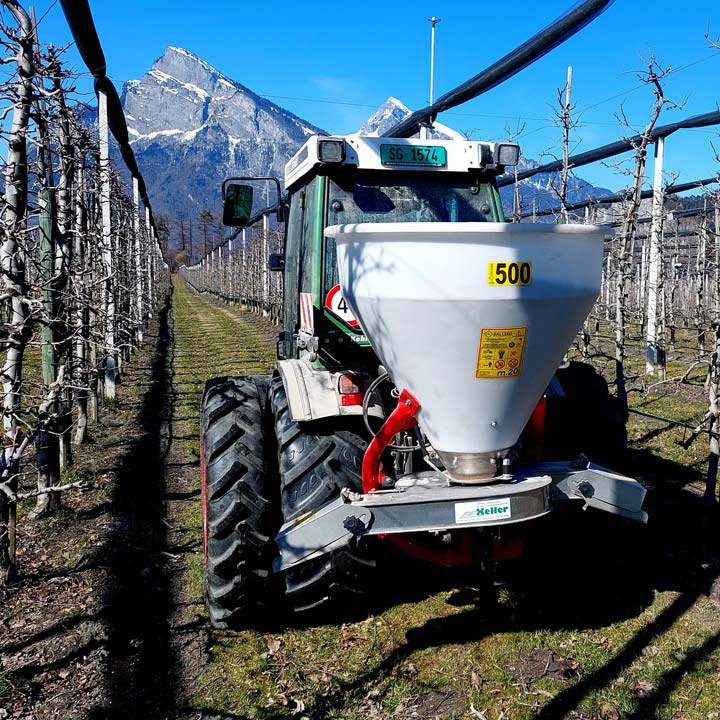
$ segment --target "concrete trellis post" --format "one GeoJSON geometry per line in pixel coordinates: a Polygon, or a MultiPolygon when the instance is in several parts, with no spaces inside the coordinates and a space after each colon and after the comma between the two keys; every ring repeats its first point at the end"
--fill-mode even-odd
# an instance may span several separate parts
{"type": "Polygon", "coordinates": [[[265,317],[269,314],[270,306],[269,277],[269,218],[266,213],[263,217],[262,251],[261,255],[262,271],[262,312],[265,317]]]}
{"type": "Polygon", "coordinates": [[[235,279],[235,273],[233,249],[233,239],[231,236],[228,242],[228,301],[229,303],[233,302],[235,293],[236,286],[234,281],[235,279]]]}
{"type": "Polygon", "coordinates": [[[98,95],[99,146],[101,185],[101,212],[102,244],[101,251],[105,273],[104,284],[104,293],[105,331],[104,335],[105,371],[104,381],[106,398],[115,399],[116,368],[115,327],[114,261],[112,247],[109,146],[109,131],[107,105],[107,95],[100,89],[98,95]]]}
{"type": "Polygon", "coordinates": [[[646,345],[646,373],[655,374],[656,366],[660,379],[664,379],[665,369],[663,340],[658,331],[658,313],[660,306],[659,300],[662,289],[662,245],[664,220],[663,216],[664,194],[662,184],[663,176],[664,138],[660,137],[655,141],[655,153],[653,195],[652,224],[649,242],[647,281],[647,322],[646,345]]]}
{"type": "Polygon", "coordinates": [[[241,260],[240,268],[242,274],[240,278],[241,283],[240,288],[240,302],[241,306],[245,306],[247,293],[248,282],[247,273],[247,237],[246,228],[242,228],[242,235],[241,260]]]}
{"type": "Polygon", "coordinates": [[[136,325],[135,329],[136,341],[139,346],[143,341],[144,322],[143,311],[143,259],[140,224],[139,181],[137,177],[133,177],[132,181],[133,185],[133,200],[134,208],[133,219],[134,241],[135,267],[135,303],[136,325]]]}
{"type": "Polygon", "coordinates": [[[144,295],[147,299],[148,307],[146,314],[149,320],[152,316],[152,275],[151,268],[154,261],[154,248],[152,242],[152,232],[150,216],[150,208],[145,206],[145,232],[147,240],[147,246],[144,254],[145,258],[144,266],[143,279],[144,295]]]}

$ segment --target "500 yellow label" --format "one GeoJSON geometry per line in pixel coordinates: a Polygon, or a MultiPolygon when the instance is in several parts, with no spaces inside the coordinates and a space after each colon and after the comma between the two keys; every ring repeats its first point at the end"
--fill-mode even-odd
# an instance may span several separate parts
{"type": "Polygon", "coordinates": [[[488,265],[488,285],[493,286],[523,286],[530,285],[532,281],[532,263],[528,262],[490,262],[488,265]]]}

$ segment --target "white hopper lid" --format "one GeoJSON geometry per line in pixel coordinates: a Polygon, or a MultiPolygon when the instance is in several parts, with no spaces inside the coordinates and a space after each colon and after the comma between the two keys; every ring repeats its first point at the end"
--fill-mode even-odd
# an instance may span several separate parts
{"type": "Polygon", "coordinates": [[[417,420],[437,451],[446,454],[501,453],[513,446],[599,292],[605,229],[596,226],[487,223],[366,223],[331,226],[324,233],[336,239],[339,271],[343,293],[382,362],[398,387],[410,390],[423,406],[417,420]],[[531,263],[531,284],[524,286],[489,285],[489,263],[531,263]],[[521,348],[516,376],[499,376],[479,367],[481,358],[497,364],[508,352],[521,348]],[[505,339],[496,337],[486,331],[509,331],[505,339]]]}

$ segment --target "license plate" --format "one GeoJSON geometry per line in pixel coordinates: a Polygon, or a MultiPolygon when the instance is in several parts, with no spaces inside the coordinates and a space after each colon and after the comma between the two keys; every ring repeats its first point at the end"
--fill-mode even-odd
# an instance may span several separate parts
{"type": "Polygon", "coordinates": [[[383,144],[380,146],[381,154],[381,161],[383,165],[411,165],[434,166],[445,166],[447,163],[447,153],[445,148],[440,146],[399,145],[383,144]]]}

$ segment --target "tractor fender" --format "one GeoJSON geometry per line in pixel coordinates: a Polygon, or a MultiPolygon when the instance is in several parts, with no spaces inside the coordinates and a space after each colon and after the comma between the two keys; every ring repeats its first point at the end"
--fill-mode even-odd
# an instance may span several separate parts
{"type": "MultiPolygon", "coordinates": [[[[281,360],[277,362],[277,370],[283,382],[288,401],[290,413],[293,421],[300,422],[312,421],[328,417],[362,415],[362,405],[343,406],[338,387],[338,379],[344,371],[331,372],[327,369],[314,367],[308,360],[302,358],[281,360]]],[[[380,405],[374,405],[369,408],[369,414],[375,417],[384,418],[384,413],[380,405]]]]}

